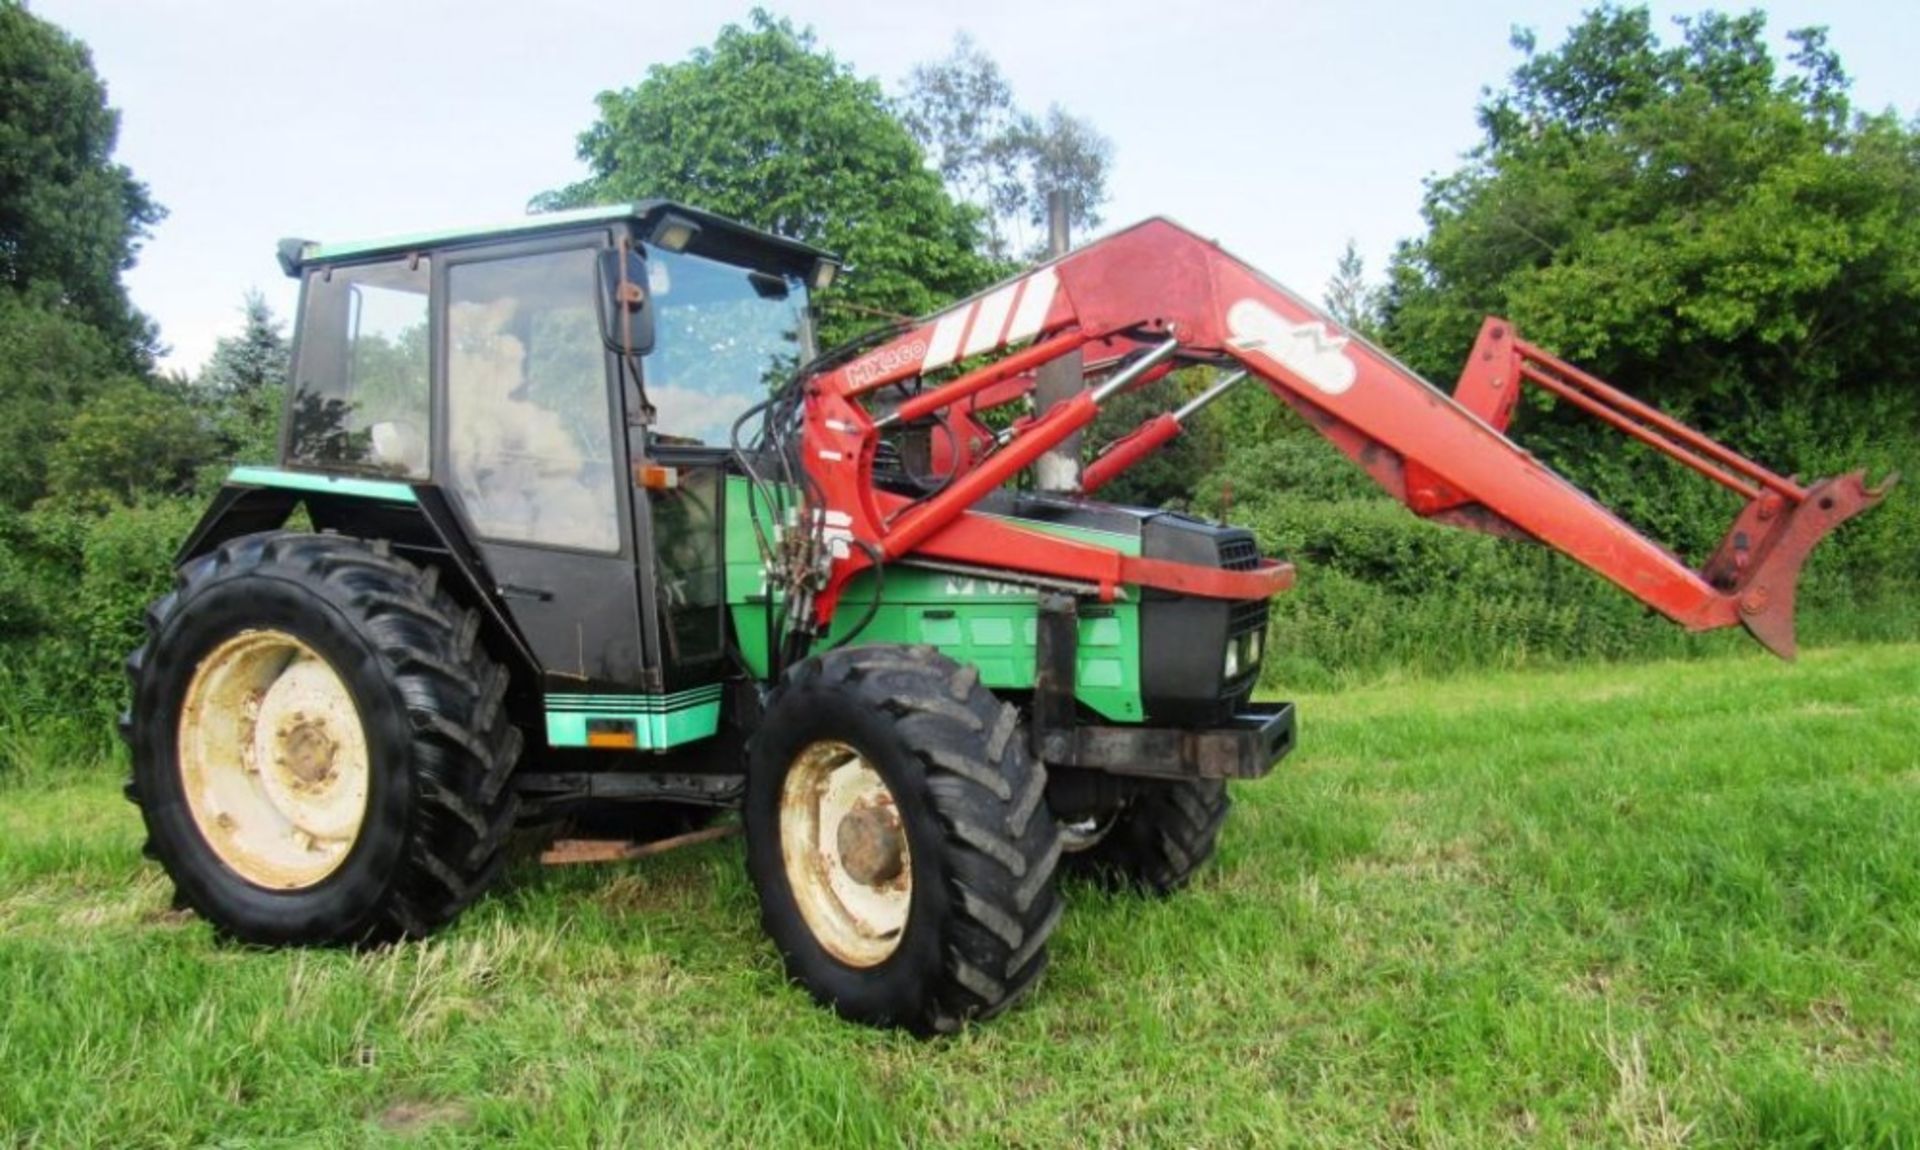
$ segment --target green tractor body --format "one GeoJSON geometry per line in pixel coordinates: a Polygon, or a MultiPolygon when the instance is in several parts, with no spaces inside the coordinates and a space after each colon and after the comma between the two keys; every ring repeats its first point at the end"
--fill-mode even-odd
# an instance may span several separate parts
{"type": "MultiPolygon", "coordinates": [[[[796,653],[771,555],[799,500],[755,455],[753,414],[771,387],[814,358],[807,297],[836,267],[829,254],[677,204],[655,202],[533,217],[510,227],[335,246],[288,241],[280,259],[303,284],[280,460],[236,469],[181,551],[179,587],[150,612],[150,640],[133,658],[134,797],[183,899],[229,935],[254,942],[348,944],[422,935],[449,920],[491,883],[515,828],[554,818],[657,835],[741,807],[764,918],[796,979],[848,1017],[932,1033],[1005,1008],[1035,980],[1058,912],[1057,864],[1154,892],[1178,888],[1209,853],[1226,810],[1225,778],[1261,775],[1292,745],[1291,709],[1250,702],[1266,632],[1265,601],[1231,603],[1126,587],[1103,600],[990,570],[905,561],[857,575],[831,625],[796,653]]],[[[1024,530],[1121,552],[1229,568],[1259,558],[1247,533],[1176,514],[1003,489],[980,506],[1024,530]]]]}

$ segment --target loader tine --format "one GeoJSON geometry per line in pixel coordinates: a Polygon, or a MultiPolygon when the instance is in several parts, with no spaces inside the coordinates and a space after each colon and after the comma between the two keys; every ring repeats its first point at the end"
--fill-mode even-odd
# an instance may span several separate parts
{"type": "Polygon", "coordinates": [[[1898,478],[1892,474],[1877,487],[1868,485],[1864,472],[1854,472],[1821,481],[1809,489],[1807,500],[1787,513],[1788,518],[1773,545],[1745,577],[1735,592],[1741,624],[1759,641],[1783,659],[1792,660],[1797,653],[1794,611],[1800,571],[1811,549],[1841,524],[1880,503],[1898,478]]]}

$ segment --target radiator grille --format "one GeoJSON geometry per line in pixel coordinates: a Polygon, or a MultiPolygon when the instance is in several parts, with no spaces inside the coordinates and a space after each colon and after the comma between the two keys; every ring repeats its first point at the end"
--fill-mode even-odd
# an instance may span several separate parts
{"type": "Polygon", "coordinates": [[[1255,569],[1259,563],[1260,557],[1257,544],[1250,534],[1237,533],[1220,536],[1218,543],[1219,564],[1222,569],[1240,571],[1255,569]]]}

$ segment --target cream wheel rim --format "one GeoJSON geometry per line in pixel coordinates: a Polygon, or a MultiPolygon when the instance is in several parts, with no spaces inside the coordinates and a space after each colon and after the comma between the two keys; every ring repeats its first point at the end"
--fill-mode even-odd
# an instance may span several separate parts
{"type": "Polygon", "coordinates": [[[820,740],[804,748],[790,764],[782,787],[779,827],[781,852],[786,876],[801,913],[814,938],[834,957],[849,966],[868,967],[884,962],[899,947],[912,900],[912,864],[907,836],[894,796],[876,770],[859,751],[839,740],[820,740]]]}
{"type": "Polygon", "coordinates": [[[333,667],[304,641],[276,630],[247,630],[224,641],[198,663],[185,697],[178,728],[177,757],[188,809],[201,835],[223,864],[247,881],[270,890],[298,890],[316,885],[338,869],[358,838],[366,813],[370,776],[367,742],[352,695],[333,667]]]}

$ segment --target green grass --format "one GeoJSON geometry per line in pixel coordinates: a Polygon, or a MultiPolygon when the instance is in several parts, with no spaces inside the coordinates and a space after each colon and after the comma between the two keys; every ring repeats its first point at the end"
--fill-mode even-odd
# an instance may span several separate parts
{"type": "Polygon", "coordinates": [[[514,872],[508,885],[437,940],[371,954],[262,952],[216,944],[204,925],[174,911],[109,765],[21,766],[61,753],[59,741],[0,731],[0,1142],[82,1145],[457,1143],[489,1139],[560,1145],[933,1143],[1056,1145],[1912,1145],[1920,1132],[1920,645],[1817,650],[1792,667],[1757,657],[1382,684],[1302,701],[1303,749],[1270,779],[1241,787],[1219,860],[1189,893],[1161,904],[1073,887],[1048,977],[1033,1002],[996,1022],[933,1045],[840,1024],[787,985],[758,929],[737,839],[623,866],[514,872]]]}

